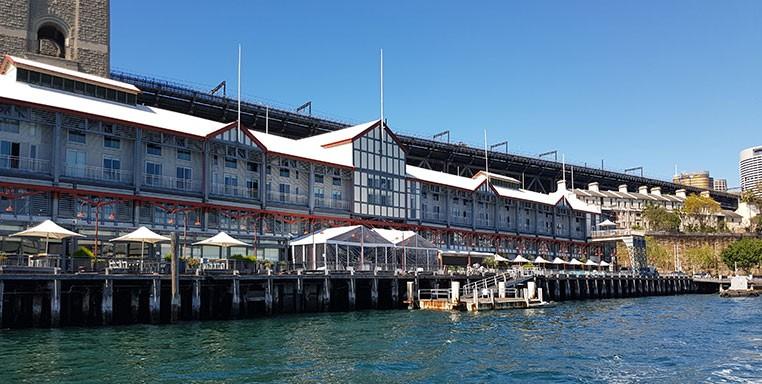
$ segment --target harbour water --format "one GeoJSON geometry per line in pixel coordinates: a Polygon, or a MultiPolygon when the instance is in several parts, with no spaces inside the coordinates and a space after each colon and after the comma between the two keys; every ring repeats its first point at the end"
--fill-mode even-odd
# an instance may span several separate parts
{"type": "Polygon", "coordinates": [[[762,299],[722,299],[714,295],[671,296],[565,302],[551,308],[473,313],[457,313],[418,311],[368,311],[280,316],[252,320],[115,327],[5,330],[0,331],[0,357],[3,383],[154,383],[345,382],[386,383],[431,382],[621,382],[665,383],[708,382],[739,382],[762,383],[762,299]]]}

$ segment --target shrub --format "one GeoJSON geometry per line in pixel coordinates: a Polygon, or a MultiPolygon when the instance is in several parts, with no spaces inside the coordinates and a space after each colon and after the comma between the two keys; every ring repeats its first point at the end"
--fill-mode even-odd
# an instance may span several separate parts
{"type": "Polygon", "coordinates": [[[74,252],[73,257],[78,258],[95,258],[95,255],[92,250],[84,246],[79,246],[77,250],[74,252]]]}

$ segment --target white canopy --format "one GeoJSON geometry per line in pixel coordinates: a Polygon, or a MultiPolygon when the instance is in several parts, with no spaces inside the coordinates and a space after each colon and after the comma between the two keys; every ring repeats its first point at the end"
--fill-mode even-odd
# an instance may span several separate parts
{"type": "Polygon", "coordinates": [[[202,245],[217,246],[221,247],[226,248],[234,246],[249,246],[251,245],[244,242],[234,238],[227,234],[226,232],[222,231],[214,236],[204,240],[193,243],[193,245],[202,245]]]}
{"type": "Polygon", "coordinates": [[[556,257],[552,262],[552,264],[556,264],[561,265],[566,264],[568,263],[564,260],[558,257],[556,257]]]}
{"type": "Polygon", "coordinates": [[[602,260],[599,265],[603,267],[609,266],[612,265],[604,260],[602,260]]]}
{"type": "Polygon", "coordinates": [[[45,238],[46,239],[45,246],[45,252],[47,255],[49,239],[55,239],[59,240],[71,237],[85,237],[85,236],[75,232],[66,229],[49,220],[46,220],[35,226],[11,235],[9,236],[45,238]]]}
{"type": "Polygon", "coordinates": [[[110,241],[115,242],[133,242],[150,243],[152,244],[171,240],[170,238],[159,235],[144,226],[143,226],[128,234],[115,238],[110,241]]]}
{"type": "Polygon", "coordinates": [[[75,232],[66,229],[49,220],[46,220],[41,223],[33,227],[9,236],[30,237],[34,237],[59,240],[71,237],[85,237],[85,236],[75,232]]]}
{"type": "Polygon", "coordinates": [[[549,263],[549,261],[545,259],[540,256],[537,256],[534,260],[533,262],[536,263],[541,264],[545,264],[549,263]]]}
{"type": "Polygon", "coordinates": [[[516,263],[529,263],[530,261],[521,255],[517,255],[511,262],[516,263]]]}
{"type": "Polygon", "coordinates": [[[394,247],[393,243],[386,239],[380,234],[372,230],[359,225],[352,226],[336,227],[323,229],[296,239],[289,242],[289,246],[296,246],[318,244],[331,244],[346,245],[368,247],[394,247]]]}
{"type": "Polygon", "coordinates": [[[588,259],[584,265],[588,266],[592,266],[596,267],[600,265],[599,264],[589,259],[588,259]]]}
{"type": "Polygon", "coordinates": [[[567,264],[574,265],[585,265],[577,259],[575,258],[574,258],[567,264]]]}
{"type": "Polygon", "coordinates": [[[141,270],[142,268],[142,261],[144,254],[144,244],[147,243],[153,244],[166,241],[170,241],[171,239],[160,235],[150,230],[144,226],[142,226],[136,230],[126,235],[112,239],[112,242],[141,242],[141,270]]]}
{"type": "Polygon", "coordinates": [[[602,222],[597,224],[598,227],[616,227],[616,223],[613,222],[607,219],[602,222]]]}
{"type": "Polygon", "coordinates": [[[494,260],[498,262],[507,262],[510,260],[504,257],[499,255],[500,254],[495,254],[494,256],[494,260]]]}

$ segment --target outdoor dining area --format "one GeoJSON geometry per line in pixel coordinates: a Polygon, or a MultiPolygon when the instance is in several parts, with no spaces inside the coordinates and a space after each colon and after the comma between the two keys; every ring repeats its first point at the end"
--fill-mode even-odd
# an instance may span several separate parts
{"type": "MultiPolygon", "coordinates": [[[[157,233],[143,226],[123,235],[104,240],[95,239],[89,245],[77,245],[75,240],[86,239],[86,235],[64,228],[49,219],[43,222],[7,236],[8,240],[17,240],[12,243],[8,241],[3,242],[6,247],[15,245],[15,252],[0,251],[0,267],[9,268],[19,271],[52,272],[58,271],[79,273],[108,271],[112,273],[169,273],[171,250],[169,246],[171,238],[157,233]]],[[[182,245],[180,259],[181,268],[187,273],[196,270],[219,271],[227,271],[231,269],[230,250],[235,247],[245,253],[252,245],[240,240],[236,239],[224,232],[220,232],[206,239],[182,245]]]]}

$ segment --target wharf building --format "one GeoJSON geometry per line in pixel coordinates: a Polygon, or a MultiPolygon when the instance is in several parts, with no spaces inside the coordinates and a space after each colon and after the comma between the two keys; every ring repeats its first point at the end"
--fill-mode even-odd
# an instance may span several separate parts
{"type": "MultiPolygon", "coordinates": [[[[47,218],[88,235],[79,245],[101,241],[97,256],[136,251],[102,242],[143,224],[158,231],[181,231],[184,245],[223,230],[254,243],[258,257],[287,263],[287,240],[327,227],[362,224],[369,227],[414,230],[442,249],[496,252],[505,255],[527,255],[606,258],[604,246],[590,241],[591,232],[599,218],[600,208],[580,200],[561,180],[556,191],[546,194],[521,189],[517,179],[482,171],[468,178],[412,166],[406,163],[406,150],[389,127],[378,120],[296,140],[242,127],[236,122],[222,123],[136,103],[139,88],[129,84],[13,56],[5,56],[0,69],[0,228],[3,251],[15,252],[20,244],[4,236],[47,218]]],[[[64,245],[70,253],[76,245],[67,241],[64,245]]]]}

